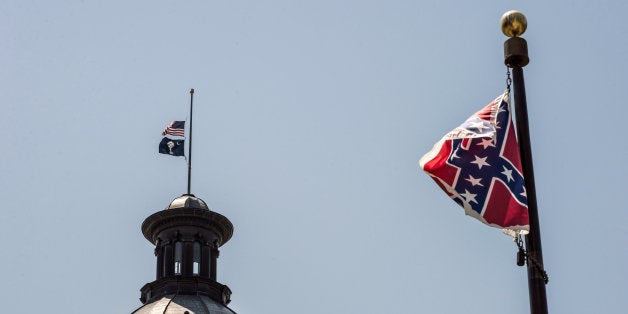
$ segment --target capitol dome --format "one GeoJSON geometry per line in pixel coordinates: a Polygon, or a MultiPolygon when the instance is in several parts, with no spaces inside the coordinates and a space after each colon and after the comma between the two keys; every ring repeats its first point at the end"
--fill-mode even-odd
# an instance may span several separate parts
{"type": "Polygon", "coordinates": [[[146,304],[131,314],[151,314],[155,313],[164,314],[235,314],[235,312],[219,303],[206,296],[188,295],[168,295],[149,304],[146,304]]]}

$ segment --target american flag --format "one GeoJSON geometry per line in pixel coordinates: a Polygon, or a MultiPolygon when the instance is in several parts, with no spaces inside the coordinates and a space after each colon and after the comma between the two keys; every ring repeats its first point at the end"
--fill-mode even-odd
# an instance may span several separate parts
{"type": "Polygon", "coordinates": [[[175,136],[179,136],[184,137],[184,129],[185,121],[172,121],[171,123],[167,125],[167,126],[162,133],[163,137],[167,134],[175,136]]]}
{"type": "Polygon", "coordinates": [[[529,223],[527,201],[520,156],[509,108],[509,96],[506,92],[469,118],[461,125],[447,134],[426,154],[419,161],[420,167],[455,201],[464,208],[466,214],[476,218],[488,225],[505,229],[509,233],[528,233],[529,223]]]}

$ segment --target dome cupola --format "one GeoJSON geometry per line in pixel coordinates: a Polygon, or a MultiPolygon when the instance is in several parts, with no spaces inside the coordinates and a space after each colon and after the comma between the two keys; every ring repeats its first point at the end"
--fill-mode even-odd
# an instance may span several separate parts
{"type": "Polygon", "coordinates": [[[233,225],[226,217],[210,210],[204,201],[191,194],[184,194],[171,202],[165,209],[151,215],[144,220],[141,228],[145,238],[155,245],[156,267],[156,280],[141,287],[141,301],[145,305],[133,312],[137,314],[150,313],[159,308],[160,313],[171,313],[184,314],[189,307],[188,313],[235,313],[226,306],[230,302],[231,290],[217,281],[217,262],[220,247],[230,240],[233,233],[233,225]]]}

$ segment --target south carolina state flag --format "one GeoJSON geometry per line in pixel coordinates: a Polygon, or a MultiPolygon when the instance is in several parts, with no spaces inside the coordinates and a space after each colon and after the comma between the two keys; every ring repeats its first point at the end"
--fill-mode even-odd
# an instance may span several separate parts
{"type": "Polygon", "coordinates": [[[420,167],[455,201],[464,208],[466,214],[474,217],[488,225],[504,229],[507,234],[526,234],[529,229],[529,220],[525,187],[517,141],[509,109],[509,94],[505,92],[485,107],[467,119],[464,123],[447,134],[426,154],[419,161],[420,167]]]}

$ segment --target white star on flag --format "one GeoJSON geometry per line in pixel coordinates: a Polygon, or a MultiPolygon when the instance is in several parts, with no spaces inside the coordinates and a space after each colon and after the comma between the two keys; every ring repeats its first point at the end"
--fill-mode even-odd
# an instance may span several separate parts
{"type": "Polygon", "coordinates": [[[476,121],[478,122],[474,122],[470,123],[469,128],[473,129],[477,129],[479,133],[482,133],[484,129],[488,129],[489,127],[485,125],[483,121],[476,121]]]}
{"type": "Polygon", "coordinates": [[[469,192],[469,191],[465,189],[465,193],[461,194],[462,197],[464,197],[466,202],[468,203],[473,202],[477,203],[477,200],[474,198],[478,195],[477,194],[473,194],[469,192]]]}
{"type": "Polygon", "coordinates": [[[488,147],[496,147],[491,139],[487,139],[483,138],[481,140],[482,142],[475,145],[482,146],[485,150],[488,147]]]}
{"type": "Polygon", "coordinates": [[[480,170],[484,166],[490,166],[490,164],[486,162],[487,157],[485,157],[481,158],[476,155],[474,156],[476,160],[470,162],[476,164],[477,164],[480,170]]]}
{"type": "Polygon", "coordinates": [[[470,177],[464,180],[470,181],[469,182],[473,185],[471,186],[477,186],[475,185],[481,186],[485,186],[479,182],[483,179],[481,178],[475,178],[471,175],[468,176],[470,177]]]}
{"type": "Polygon", "coordinates": [[[507,179],[507,182],[514,181],[513,175],[512,174],[512,170],[507,169],[504,165],[503,167],[504,171],[500,172],[505,175],[507,179]]]}

